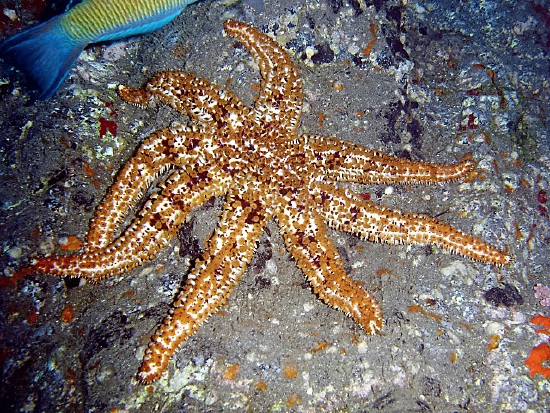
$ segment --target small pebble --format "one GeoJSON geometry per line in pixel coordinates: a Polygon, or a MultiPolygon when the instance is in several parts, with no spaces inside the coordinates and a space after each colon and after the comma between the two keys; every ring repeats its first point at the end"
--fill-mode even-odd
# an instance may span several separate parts
{"type": "Polygon", "coordinates": [[[6,253],[10,258],[14,260],[18,260],[21,258],[22,254],[22,249],[19,247],[12,247],[6,251],[6,253]]]}

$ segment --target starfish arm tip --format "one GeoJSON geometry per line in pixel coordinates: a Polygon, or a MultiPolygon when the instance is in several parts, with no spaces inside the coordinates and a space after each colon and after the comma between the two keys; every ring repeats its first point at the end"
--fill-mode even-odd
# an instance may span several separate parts
{"type": "Polygon", "coordinates": [[[124,85],[119,85],[118,90],[119,95],[123,100],[127,102],[143,108],[147,107],[152,99],[152,94],[147,87],[140,89],[134,89],[128,86],[124,85]]]}

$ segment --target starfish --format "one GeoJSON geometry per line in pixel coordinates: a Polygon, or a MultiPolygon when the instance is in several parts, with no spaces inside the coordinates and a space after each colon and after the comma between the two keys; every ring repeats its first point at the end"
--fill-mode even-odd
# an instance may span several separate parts
{"type": "Polygon", "coordinates": [[[160,72],[140,90],[121,85],[118,92],[125,101],[146,107],[154,97],[191,117],[191,124],[169,127],[151,134],[121,171],[93,217],[83,250],[75,255],[36,258],[22,272],[78,277],[97,281],[105,277],[125,273],[151,259],[174,237],[191,210],[213,197],[226,196],[221,219],[203,254],[189,274],[168,315],[157,330],[145,352],[137,378],[144,383],[158,379],[181,343],[194,333],[207,318],[225,304],[231,292],[250,262],[262,230],[270,219],[275,219],[280,227],[287,248],[307,278],[319,299],[351,317],[369,334],[380,332],[383,323],[380,305],[361,285],[346,274],[343,262],[327,232],[328,227],[349,232],[371,241],[393,244],[433,244],[475,260],[499,266],[510,262],[509,255],[484,241],[427,215],[403,212],[367,201],[338,186],[338,182],[356,182],[365,184],[396,183],[433,183],[456,180],[467,175],[475,164],[467,159],[450,165],[406,160],[334,138],[297,134],[303,101],[302,83],[298,72],[287,52],[268,36],[242,22],[229,20],[224,23],[225,32],[240,41],[257,62],[262,78],[260,90],[253,107],[248,107],[234,95],[203,79],[182,71],[160,72]],[[124,228],[123,222],[145,192],[160,176],[167,176],[156,193],[152,194],[132,223],[124,228]]]}

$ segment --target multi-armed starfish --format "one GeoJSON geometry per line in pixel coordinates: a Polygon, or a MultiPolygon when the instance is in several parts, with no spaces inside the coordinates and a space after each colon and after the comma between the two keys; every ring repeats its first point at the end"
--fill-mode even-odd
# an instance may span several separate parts
{"type": "Polygon", "coordinates": [[[224,25],[226,33],[235,37],[251,52],[260,69],[263,81],[253,108],[247,107],[233,94],[189,73],[173,71],[158,74],[142,89],[120,88],[120,96],[127,101],[146,106],[154,96],[192,118],[192,125],[170,127],[152,134],[123,169],[93,218],[84,251],[77,255],[39,258],[23,271],[87,278],[93,280],[127,272],[155,256],[173,238],[191,210],[210,198],[224,195],[226,199],[221,219],[204,252],[189,275],[170,312],[158,329],[146,351],[138,376],[140,381],[149,382],[159,377],[179,345],[197,330],[204,321],[224,304],[250,261],[262,229],[272,217],[277,221],[289,251],[321,300],[351,316],[369,334],[378,332],[382,326],[381,310],[376,300],[346,274],[342,260],[327,232],[327,226],[352,233],[373,241],[395,244],[434,244],[476,260],[496,265],[508,264],[510,257],[495,247],[429,216],[402,212],[361,200],[337,186],[336,182],[385,183],[429,183],[455,180],[467,175],[474,165],[468,160],[448,165],[410,161],[332,138],[296,134],[302,107],[302,84],[297,70],[287,53],[271,38],[245,23],[229,20],[224,25]],[[124,231],[122,222],[157,177],[171,170],[160,192],[153,194],[132,223],[124,231]]]}

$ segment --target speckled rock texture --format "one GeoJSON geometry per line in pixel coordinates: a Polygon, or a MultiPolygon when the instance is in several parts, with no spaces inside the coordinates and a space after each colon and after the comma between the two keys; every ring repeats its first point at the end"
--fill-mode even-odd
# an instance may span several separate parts
{"type": "MultiPolygon", "coordinates": [[[[266,1],[262,2],[200,1],[163,29],[149,35],[87,48],[54,98],[38,102],[21,74],[5,63],[0,63],[0,237],[2,244],[0,290],[0,410],[28,412],[191,412],[195,411],[400,412],[490,412],[546,411],[550,402],[550,375],[531,374],[525,363],[533,348],[549,340],[550,332],[529,321],[539,314],[550,315],[544,286],[550,286],[550,226],[548,197],[550,173],[549,99],[550,7],[544,1],[426,1],[368,0],[266,1]],[[115,92],[120,83],[138,87],[157,71],[175,69],[189,70],[232,91],[251,105],[260,76],[249,54],[236,61],[234,49],[242,47],[223,33],[222,22],[230,17],[253,24],[289,50],[304,80],[305,105],[300,131],[333,136],[416,160],[454,162],[469,152],[478,163],[475,180],[428,186],[352,186],[380,204],[435,216],[509,251],[515,260],[508,268],[495,268],[433,248],[374,244],[341,232],[330,232],[351,276],[364,284],[380,302],[385,319],[382,335],[368,336],[350,318],[318,301],[286,250],[276,223],[268,224],[249,268],[226,306],[180,347],[161,380],[144,387],[135,378],[145,348],[219,218],[221,199],[213,199],[196,210],[179,234],[158,257],[126,275],[95,284],[37,274],[14,281],[14,271],[37,255],[69,253],[86,234],[91,216],[119,170],[149,133],[187,119],[161,104],[145,110],[123,102],[115,92]]],[[[15,2],[2,10],[0,33],[3,38],[44,19],[43,11],[15,2]]]]}

